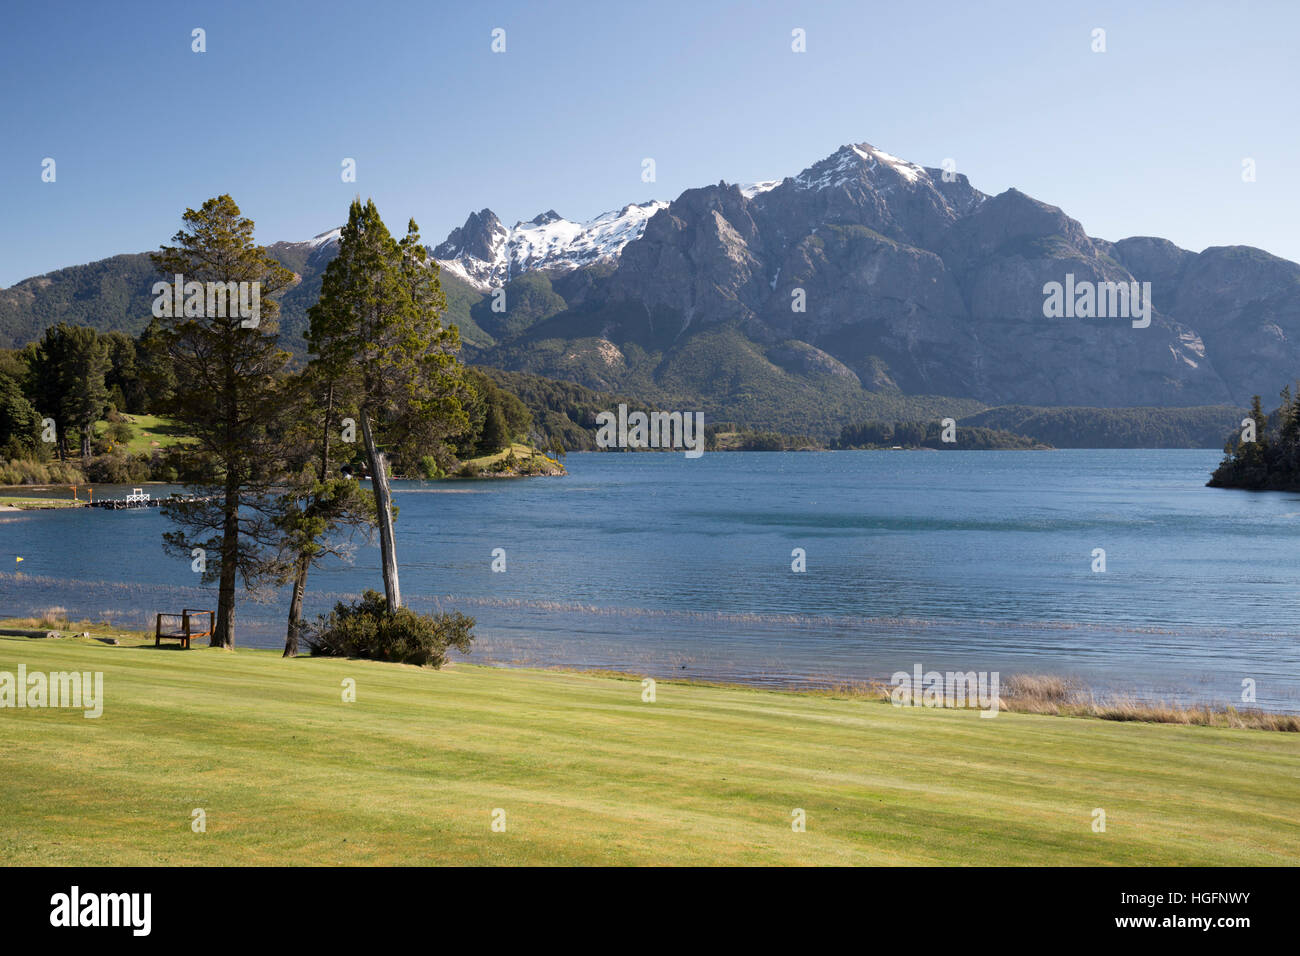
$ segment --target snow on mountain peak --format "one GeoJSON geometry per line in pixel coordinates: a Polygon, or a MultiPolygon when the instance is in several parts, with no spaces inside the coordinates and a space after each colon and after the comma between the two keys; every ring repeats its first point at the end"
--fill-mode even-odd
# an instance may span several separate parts
{"type": "Polygon", "coordinates": [[[775,188],[781,184],[782,180],[771,180],[767,181],[762,181],[746,185],[740,187],[742,194],[748,199],[752,199],[761,194],[769,191],[775,188]]]}
{"type": "Polygon", "coordinates": [[[923,167],[901,159],[874,147],[869,144],[863,143],[851,147],[856,154],[869,163],[882,163],[890,167],[909,182],[916,182],[919,177],[927,175],[923,167]]]}
{"type": "MultiPolygon", "coordinates": [[[[471,214],[464,225],[451,231],[447,239],[432,251],[443,270],[460,278],[479,291],[488,291],[523,273],[539,269],[571,270],[619,256],[625,246],[641,237],[650,218],[671,204],[655,199],[606,212],[586,222],[572,222],[550,209],[509,229],[487,208],[471,214]]],[[[875,189],[886,194],[901,185],[909,189],[920,182],[931,183],[930,174],[923,168],[864,142],[845,146],[801,172],[791,183],[796,190],[821,190],[864,179],[875,189]]],[[[738,187],[750,201],[781,186],[784,180],[767,180],[738,187]]],[[[304,244],[316,249],[338,241],[342,230],[337,228],[319,234],[304,244]]]]}
{"type": "Polygon", "coordinates": [[[337,241],[341,235],[341,226],[321,233],[306,242],[305,244],[317,248],[326,244],[337,241]]]}
{"type": "Polygon", "coordinates": [[[627,205],[620,210],[607,212],[585,223],[570,221],[549,210],[526,222],[519,222],[512,229],[495,228],[490,240],[490,257],[476,256],[446,244],[437,251],[447,257],[439,259],[440,267],[482,291],[503,284],[521,273],[544,268],[572,269],[617,256],[625,245],[641,236],[649,219],[669,203],[657,200],[644,203],[627,205]]]}
{"type": "Polygon", "coordinates": [[[909,184],[914,184],[923,178],[929,181],[929,174],[920,166],[894,156],[867,143],[859,143],[842,147],[829,157],[806,169],[795,178],[796,187],[800,189],[822,189],[837,186],[861,176],[864,171],[874,179],[879,170],[888,170],[909,184]]]}

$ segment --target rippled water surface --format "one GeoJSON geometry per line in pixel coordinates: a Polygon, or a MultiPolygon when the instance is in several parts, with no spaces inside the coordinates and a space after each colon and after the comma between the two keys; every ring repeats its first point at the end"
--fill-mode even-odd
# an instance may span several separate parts
{"type": "MultiPolygon", "coordinates": [[[[571,454],[568,477],[510,481],[397,483],[398,545],[404,598],[416,608],[460,608],[479,620],[475,659],[507,663],[602,667],[776,683],[877,678],[911,667],[1077,675],[1099,689],[1154,698],[1240,702],[1242,679],[1254,679],[1261,706],[1300,710],[1300,495],[1207,490],[1203,483],[1220,455],[1208,450],[1046,452],[880,452],[708,454],[694,461],[677,454],[571,454]],[[492,549],[505,548],[507,572],[491,572],[492,549]],[[790,570],[795,547],[806,551],[807,573],[790,570]],[[1105,549],[1106,573],[1091,571],[1095,548],[1105,549]]],[[[166,523],[158,512],[78,511],[0,512],[0,615],[26,614],[49,605],[141,627],[154,610],[216,606],[212,588],[198,587],[188,561],[164,555],[160,539],[166,523]]],[[[352,564],[336,563],[312,572],[308,612],[380,584],[377,548],[362,541],[352,564]]],[[[288,597],[282,593],[263,604],[240,600],[238,641],[263,647],[281,644],[288,597]]],[[[122,493],[100,485],[96,498],[122,493]]]]}

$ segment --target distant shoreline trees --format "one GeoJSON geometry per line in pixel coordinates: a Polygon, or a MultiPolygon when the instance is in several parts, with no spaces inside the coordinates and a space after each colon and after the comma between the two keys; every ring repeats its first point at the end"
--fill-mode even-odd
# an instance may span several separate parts
{"type": "Polygon", "coordinates": [[[931,421],[889,422],[873,422],[844,426],[834,447],[840,449],[888,448],[896,447],[947,450],[995,450],[999,449],[1022,450],[1043,449],[1051,447],[1027,436],[992,428],[955,425],[953,433],[955,441],[947,442],[943,441],[944,429],[940,423],[931,421]]]}
{"type": "Polygon", "coordinates": [[[108,397],[106,377],[110,370],[109,345],[92,329],[59,323],[46,331],[34,350],[32,365],[35,396],[40,408],[49,412],[56,425],[56,449],[60,459],[64,460],[69,430],[77,436],[80,456],[90,456],[94,423],[99,419],[108,397]]]}
{"type": "Polygon", "coordinates": [[[1271,415],[1264,415],[1259,395],[1254,396],[1249,414],[1242,421],[1240,429],[1229,437],[1224,447],[1225,456],[1207,483],[1208,487],[1260,490],[1300,491],[1300,388],[1293,397],[1290,387],[1282,389],[1280,405],[1271,415]]]}

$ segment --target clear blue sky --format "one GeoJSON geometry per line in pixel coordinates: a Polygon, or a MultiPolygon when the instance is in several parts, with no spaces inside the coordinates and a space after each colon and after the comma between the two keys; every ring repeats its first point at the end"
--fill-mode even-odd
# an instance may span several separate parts
{"type": "Polygon", "coordinates": [[[392,228],[414,215],[431,245],[476,209],[490,206],[508,225],[551,207],[572,220],[716,181],[746,182],[792,175],[847,142],[863,141],[932,167],[950,156],[978,188],[994,194],[1012,186],[1062,208],[1095,236],[1162,235],[1190,249],[1240,242],[1300,261],[1299,3],[1100,3],[707,2],[462,3],[422,2],[40,2],[6,4],[0,30],[0,284],[113,254],[157,248],[177,230],[182,209],[228,191],[257,224],[261,242],[304,239],[340,223],[352,194],[372,195],[392,228]],[[339,181],[343,157],[357,159],[357,183],[339,181]],[[642,157],[657,160],[657,183],[640,182],[642,157]],[[807,53],[791,52],[791,29],[806,29],[807,53]],[[206,29],[207,53],[190,52],[194,27],[206,29]],[[506,53],[491,53],[491,30],[506,29],[506,53]],[[57,160],[57,182],[40,181],[44,157],[57,160]],[[1241,182],[1242,158],[1256,160],[1257,182],[1241,182]],[[1106,29],[1107,53],[1090,51],[1095,27],[1106,29]]]}

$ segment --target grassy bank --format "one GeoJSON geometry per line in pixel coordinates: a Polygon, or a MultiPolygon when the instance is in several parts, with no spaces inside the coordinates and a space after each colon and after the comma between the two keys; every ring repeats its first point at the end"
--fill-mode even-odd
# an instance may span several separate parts
{"type": "Polygon", "coordinates": [[[513,477],[540,474],[564,474],[565,470],[559,462],[527,444],[512,442],[509,446],[496,453],[465,460],[455,477],[513,477]]]}
{"type": "Polygon", "coordinates": [[[871,700],[661,683],[654,703],[643,703],[640,682],[605,677],[457,665],[439,672],[371,662],[280,657],[270,652],[157,649],[124,645],[0,636],[0,671],[103,671],[104,715],[87,720],[79,710],[0,709],[0,857],[10,864],[785,863],[1293,864],[1300,861],[1300,739],[1290,734],[1187,726],[1123,723],[1010,713],[984,720],[974,712],[895,708],[871,700]],[[207,833],[191,832],[192,810],[206,811],[207,833]],[[807,833],[791,832],[793,809],[807,813],[807,833]],[[1093,808],[1106,810],[1106,833],[1092,832],[1093,808]],[[495,808],[506,810],[506,833],[490,829],[495,808]],[[356,703],[340,699],[346,678],[356,680],[356,703]]]}
{"type": "Polygon", "coordinates": [[[10,496],[0,495],[0,508],[7,510],[13,509],[22,510],[40,510],[56,508],[82,507],[85,503],[84,499],[75,501],[70,498],[44,498],[32,496],[10,496]]]}

